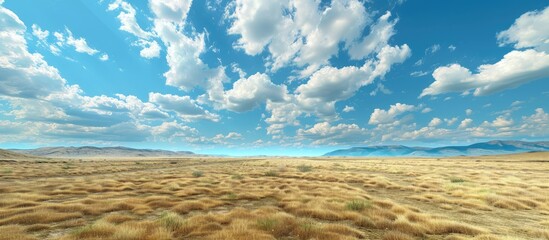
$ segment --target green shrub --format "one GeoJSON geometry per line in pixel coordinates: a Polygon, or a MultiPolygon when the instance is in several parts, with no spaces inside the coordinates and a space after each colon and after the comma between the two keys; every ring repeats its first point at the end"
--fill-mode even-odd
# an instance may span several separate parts
{"type": "Polygon", "coordinates": [[[346,203],[345,207],[347,210],[356,211],[361,211],[371,206],[371,204],[369,201],[365,200],[355,199],[357,200],[353,200],[346,203]]]}
{"type": "Polygon", "coordinates": [[[267,218],[264,218],[257,220],[257,224],[260,229],[266,231],[273,231],[277,225],[278,224],[278,220],[277,222],[276,219],[267,218]]]}
{"type": "Polygon", "coordinates": [[[461,183],[465,182],[465,180],[461,178],[452,178],[449,180],[453,183],[461,183]]]}
{"type": "Polygon", "coordinates": [[[276,171],[270,170],[266,172],[265,175],[265,176],[274,177],[278,176],[278,173],[276,171]]]}
{"type": "Polygon", "coordinates": [[[202,177],[203,176],[203,172],[201,171],[193,171],[192,176],[198,178],[198,177],[202,177]]]}
{"type": "Polygon", "coordinates": [[[308,172],[312,171],[312,166],[306,165],[301,165],[297,167],[298,170],[302,172],[308,172]]]}

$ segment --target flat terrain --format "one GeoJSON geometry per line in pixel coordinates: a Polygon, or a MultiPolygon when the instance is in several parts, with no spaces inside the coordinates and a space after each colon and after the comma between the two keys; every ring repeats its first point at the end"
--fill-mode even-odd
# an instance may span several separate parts
{"type": "Polygon", "coordinates": [[[0,239],[116,239],[121,240],[140,239],[395,239],[549,239],[549,153],[530,153],[518,155],[430,159],[414,158],[257,158],[101,159],[47,159],[6,156],[0,159],[0,239]]]}

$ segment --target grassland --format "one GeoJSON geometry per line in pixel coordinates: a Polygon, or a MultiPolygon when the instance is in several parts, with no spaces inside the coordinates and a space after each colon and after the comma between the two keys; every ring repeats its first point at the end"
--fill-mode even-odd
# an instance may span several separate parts
{"type": "Polygon", "coordinates": [[[310,158],[254,158],[232,159],[206,158],[168,159],[26,159],[0,161],[0,239],[111,239],[115,240],[180,239],[388,239],[549,239],[549,153],[532,153],[522,155],[428,159],[396,158],[310,158]]]}

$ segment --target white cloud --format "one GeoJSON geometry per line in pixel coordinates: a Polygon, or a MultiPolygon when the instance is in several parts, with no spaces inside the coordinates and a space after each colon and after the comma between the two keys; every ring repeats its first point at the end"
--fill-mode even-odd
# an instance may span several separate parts
{"type": "Polygon", "coordinates": [[[471,125],[473,121],[473,120],[469,118],[465,118],[467,119],[462,120],[458,127],[458,129],[465,129],[471,125]]]}
{"type": "Polygon", "coordinates": [[[411,73],[410,72],[410,76],[415,77],[419,77],[424,76],[428,74],[429,74],[429,72],[423,71],[415,71],[411,73]]]}
{"type": "Polygon", "coordinates": [[[161,140],[163,139],[172,140],[176,138],[191,137],[197,135],[198,131],[195,129],[176,122],[175,120],[170,122],[163,122],[161,125],[153,127],[151,131],[153,136],[161,140]]]}
{"type": "Polygon", "coordinates": [[[383,124],[390,123],[394,121],[396,116],[403,114],[403,113],[412,111],[416,110],[416,107],[412,105],[403,104],[399,103],[394,104],[396,105],[391,105],[389,109],[389,110],[378,109],[378,108],[374,109],[374,110],[371,115],[368,123],[372,125],[383,124]]]}
{"type": "Polygon", "coordinates": [[[438,68],[432,73],[435,80],[429,87],[423,90],[420,96],[435,95],[451,92],[466,92],[470,90],[474,90],[474,95],[477,96],[487,95],[508,89],[515,88],[528,82],[549,76],[549,54],[529,49],[531,50],[519,51],[515,50],[507,54],[498,63],[481,65],[478,69],[479,73],[474,74],[468,69],[456,64],[438,68]]]}
{"type": "Polygon", "coordinates": [[[389,89],[385,87],[385,85],[380,82],[378,82],[376,88],[372,91],[370,92],[370,96],[376,96],[378,92],[380,92],[384,94],[392,94],[392,91],[389,89]]]}
{"type": "Polygon", "coordinates": [[[352,66],[337,68],[327,66],[315,72],[306,83],[299,86],[296,90],[298,103],[302,110],[309,112],[314,112],[317,116],[326,117],[334,117],[335,113],[335,102],[347,99],[354,95],[360,88],[373,82],[375,78],[382,77],[390,70],[393,64],[400,63],[409,57],[410,53],[410,48],[406,45],[393,47],[385,46],[377,55],[377,61],[368,61],[360,68],[352,66]]]}
{"type": "Polygon", "coordinates": [[[46,30],[42,30],[38,25],[34,24],[32,26],[32,34],[40,40],[43,41],[47,40],[46,39],[49,35],[49,31],[46,30]]]}
{"type": "MultiPolygon", "coordinates": [[[[234,47],[242,49],[249,55],[256,55],[263,52],[267,45],[271,61],[267,65],[274,71],[291,62],[300,66],[306,66],[306,69],[302,71],[301,76],[306,77],[326,63],[333,55],[337,54],[339,48],[338,44],[344,42],[347,49],[358,38],[366,25],[370,20],[365,8],[362,3],[356,0],[336,0],[331,2],[330,6],[323,11],[320,10],[319,2],[311,0],[295,1],[291,0],[276,1],[238,0],[234,5],[234,11],[228,14],[228,18],[233,20],[228,33],[241,36],[234,47]]],[[[380,28],[368,41],[374,42],[376,37],[390,37],[380,28]]]]}
{"type": "Polygon", "coordinates": [[[89,55],[94,55],[99,52],[99,51],[90,47],[85,39],[81,37],[79,38],[75,38],[72,33],[68,28],[65,28],[66,32],[67,36],[66,36],[64,44],[75,47],[75,51],[82,53],[85,53],[89,55]]]}
{"type": "Polygon", "coordinates": [[[428,113],[432,111],[432,109],[428,107],[427,107],[423,109],[422,109],[421,113],[428,113]]]}
{"type": "Polygon", "coordinates": [[[549,54],[545,51],[549,50],[549,30],[546,29],[549,24],[549,7],[541,11],[528,12],[519,17],[510,28],[498,34],[498,39],[500,46],[508,44],[513,44],[514,48],[518,49],[505,54],[501,60],[494,64],[485,64],[478,67],[478,73],[473,74],[469,69],[465,68],[458,64],[454,64],[447,66],[437,68],[433,74],[435,81],[428,88],[424,89],[420,96],[435,95],[451,92],[462,92],[466,94],[471,90],[474,90],[474,95],[477,96],[487,95],[508,89],[512,89],[529,82],[543,78],[549,77],[549,54]]]}
{"type": "Polygon", "coordinates": [[[153,34],[142,29],[137,22],[136,15],[136,11],[134,7],[130,4],[124,1],[120,0],[116,0],[112,3],[108,7],[109,12],[120,8],[121,10],[117,17],[121,23],[120,30],[125,31],[129,33],[142,39],[147,39],[153,35],[153,34]]]}
{"type": "Polygon", "coordinates": [[[149,102],[159,105],[162,110],[168,111],[172,111],[178,114],[179,117],[187,121],[199,119],[206,119],[214,121],[219,121],[219,116],[210,112],[199,105],[198,105],[197,101],[192,99],[188,96],[180,96],[169,94],[162,94],[153,92],[149,94],[149,102]]]}
{"type": "Polygon", "coordinates": [[[155,58],[159,57],[160,55],[161,48],[157,41],[147,41],[141,39],[137,41],[137,45],[141,46],[143,48],[140,52],[140,56],[148,59],[155,58]]]}
{"type": "Polygon", "coordinates": [[[472,109],[466,109],[465,112],[467,116],[468,116],[472,115],[473,111],[472,109]]]}
{"type": "Polygon", "coordinates": [[[452,118],[444,118],[444,123],[445,121],[447,125],[450,126],[451,126],[458,121],[458,118],[456,117],[452,118]]]}
{"type": "Polygon", "coordinates": [[[506,118],[502,116],[498,116],[492,123],[492,126],[500,128],[504,127],[508,127],[512,125],[514,123],[512,119],[506,119],[506,118]]]}
{"type": "Polygon", "coordinates": [[[455,51],[457,48],[457,47],[453,45],[449,45],[448,48],[451,52],[455,51]]]}
{"type": "Polygon", "coordinates": [[[434,118],[429,122],[428,126],[430,127],[434,127],[439,126],[442,122],[443,121],[439,118],[434,118]]]}
{"type": "Polygon", "coordinates": [[[499,33],[497,36],[500,46],[509,44],[513,44],[514,48],[518,49],[527,48],[534,48],[539,51],[549,51],[549,7],[547,7],[540,11],[534,11],[528,12],[520,16],[509,29],[499,33]]]}
{"type": "Polygon", "coordinates": [[[242,36],[239,38],[235,47],[243,49],[248,55],[256,55],[262,52],[265,46],[270,42],[272,38],[278,31],[277,27],[284,19],[282,11],[284,7],[285,1],[267,1],[245,0],[237,0],[235,10],[231,17],[235,19],[228,31],[229,34],[238,34],[242,36]]]}
{"type": "Polygon", "coordinates": [[[0,32],[0,64],[0,95],[25,98],[42,98],[55,91],[62,91],[65,86],[66,82],[60,75],[57,69],[49,65],[40,54],[28,52],[27,42],[24,36],[26,29],[24,24],[12,11],[0,6],[0,22],[2,26],[0,32]]]}
{"type": "Polygon", "coordinates": [[[109,55],[107,54],[102,54],[99,59],[102,61],[107,61],[109,59],[109,55]]]}
{"type": "Polygon", "coordinates": [[[376,23],[370,26],[370,34],[366,36],[360,41],[352,44],[349,50],[349,53],[352,59],[362,59],[372,53],[378,52],[382,48],[387,45],[389,40],[395,33],[394,27],[398,21],[398,19],[391,21],[388,19],[392,16],[390,12],[387,12],[379,18],[376,23]]]}
{"type": "Polygon", "coordinates": [[[247,78],[242,78],[233,83],[233,88],[223,93],[223,102],[219,103],[221,104],[220,108],[227,109],[238,112],[242,112],[252,110],[252,109],[269,100],[273,102],[279,102],[284,101],[287,96],[287,90],[285,85],[276,85],[272,83],[268,75],[257,73],[247,78]]]}
{"type": "Polygon", "coordinates": [[[350,112],[355,111],[355,108],[351,106],[346,105],[343,109],[343,112],[347,112],[346,113],[350,112]]]}
{"type": "MultiPolygon", "coordinates": [[[[189,37],[182,31],[191,2],[180,0],[168,0],[154,1],[150,0],[149,4],[156,17],[154,20],[154,30],[167,48],[166,59],[169,67],[168,71],[164,73],[167,85],[177,87],[184,91],[189,91],[197,86],[205,88],[212,82],[221,82],[226,81],[225,68],[221,66],[215,68],[211,68],[200,59],[200,55],[206,50],[205,45],[205,33],[196,33],[194,30],[189,37]]],[[[155,51],[150,51],[156,54],[148,55],[151,56],[157,55],[155,51]]]]}
{"type": "Polygon", "coordinates": [[[149,5],[152,11],[157,17],[158,20],[163,21],[171,22],[178,25],[183,25],[187,17],[187,15],[191,7],[192,0],[149,0],[149,5]]]}
{"type": "Polygon", "coordinates": [[[441,47],[439,44],[435,44],[431,46],[426,49],[425,52],[427,54],[433,54],[439,51],[441,47]]]}
{"type": "Polygon", "coordinates": [[[297,134],[298,139],[304,139],[313,140],[312,145],[336,145],[346,143],[346,144],[353,143],[359,143],[363,142],[367,139],[368,135],[368,130],[360,127],[355,124],[343,124],[343,123],[333,126],[332,126],[327,122],[322,122],[316,124],[312,127],[308,129],[298,129],[297,134]]]}

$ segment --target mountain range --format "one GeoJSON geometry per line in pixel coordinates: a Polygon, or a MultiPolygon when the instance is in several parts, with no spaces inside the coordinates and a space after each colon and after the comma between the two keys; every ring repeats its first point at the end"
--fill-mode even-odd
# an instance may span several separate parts
{"type": "Polygon", "coordinates": [[[12,152],[30,155],[46,157],[174,157],[194,155],[194,153],[189,151],[172,151],[164,150],[142,149],[137,149],[125,147],[102,147],[84,146],[82,147],[48,147],[33,149],[10,149],[12,152]]]}
{"type": "Polygon", "coordinates": [[[355,147],[347,149],[341,149],[326,153],[324,156],[370,156],[374,157],[395,156],[423,156],[427,157],[436,156],[472,156],[489,155],[506,154],[526,152],[549,151],[549,141],[534,142],[514,141],[507,141],[496,140],[492,141],[472,144],[467,146],[448,146],[431,148],[421,147],[411,147],[400,145],[371,146],[365,147],[355,147]]]}

